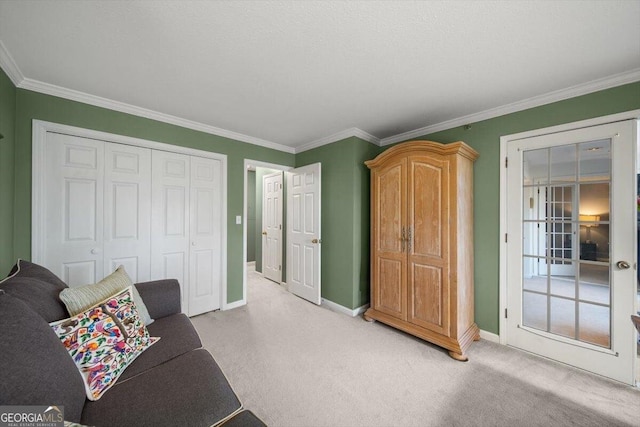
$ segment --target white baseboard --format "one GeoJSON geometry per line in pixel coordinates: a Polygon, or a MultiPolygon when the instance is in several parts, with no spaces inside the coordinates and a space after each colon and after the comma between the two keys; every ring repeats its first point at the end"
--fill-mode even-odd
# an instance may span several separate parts
{"type": "Polygon", "coordinates": [[[480,335],[481,339],[486,340],[491,342],[500,343],[500,339],[499,335],[480,329],[480,335]]]}
{"type": "Polygon", "coordinates": [[[324,298],[322,298],[321,305],[322,305],[331,310],[340,313],[345,314],[352,317],[355,317],[365,312],[369,305],[370,304],[366,304],[361,306],[354,309],[351,309],[324,298]]]}
{"type": "Polygon", "coordinates": [[[248,266],[254,266],[255,268],[256,261],[249,261],[245,264],[248,266]]]}
{"type": "Polygon", "coordinates": [[[240,299],[242,300],[235,301],[231,303],[227,303],[222,306],[221,310],[224,311],[229,310],[246,305],[246,300],[244,299],[240,299]]]}

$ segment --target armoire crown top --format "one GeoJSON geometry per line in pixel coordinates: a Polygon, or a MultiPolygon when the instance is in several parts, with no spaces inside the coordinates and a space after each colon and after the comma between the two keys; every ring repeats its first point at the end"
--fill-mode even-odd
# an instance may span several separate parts
{"type": "Polygon", "coordinates": [[[364,163],[370,168],[374,167],[384,162],[388,159],[410,152],[414,154],[418,151],[422,151],[426,153],[434,153],[444,155],[458,154],[471,160],[474,161],[479,157],[479,153],[462,141],[459,141],[445,144],[426,140],[418,140],[402,143],[394,146],[386,150],[375,158],[364,163]]]}

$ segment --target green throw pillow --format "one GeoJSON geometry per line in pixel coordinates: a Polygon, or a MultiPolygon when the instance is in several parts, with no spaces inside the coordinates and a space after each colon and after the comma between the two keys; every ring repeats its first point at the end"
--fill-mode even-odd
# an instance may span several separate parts
{"type": "Polygon", "coordinates": [[[64,303],[71,317],[84,311],[109,297],[114,295],[129,287],[132,287],[132,296],[141,320],[144,325],[150,325],[153,321],[142,299],[123,266],[119,266],[114,272],[97,283],[83,286],[63,289],[59,295],[60,300],[64,303]]]}

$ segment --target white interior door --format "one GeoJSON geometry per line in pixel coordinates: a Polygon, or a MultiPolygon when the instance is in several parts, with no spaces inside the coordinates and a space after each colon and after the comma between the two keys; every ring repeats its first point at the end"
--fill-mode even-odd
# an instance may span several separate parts
{"type": "Polygon", "coordinates": [[[189,221],[190,199],[189,183],[190,179],[190,157],[186,155],[153,150],[152,155],[152,201],[151,242],[151,280],[170,278],[177,279],[181,287],[181,302],[183,312],[189,313],[187,292],[189,280],[190,225],[189,221]]]}
{"type": "Polygon", "coordinates": [[[321,163],[316,163],[286,172],[287,207],[287,282],[290,292],[319,305],[321,301],[321,178],[321,163]]]}
{"type": "Polygon", "coordinates": [[[104,211],[103,207],[104,171],[104,142],[90,139],[54,133],[48,133],[46,137],[45,191],[44,246],[43,260],[38,260],[71,287],[94,283],[103,278],[103,227],[104,211]]]}
{"type": "Polygon", "coordinates": [[[118,267],[122,264],[134,283],[150,280],[151,223],[151,149],[112,143],[105,143],[105,168],[104,191],[105,204],[104,217],[104,274],[108,275],[118,267]]]}
{"type": "Polygon", "coordinates": [[[264,277],[278,283],[282,282],[282,240],[283,206],[283,176],[281,171],[276,173],[263,176],[263,193],[262,238],[262,270],[264,277]]]}
{"type": "Polygon", "coordinates": [[[191,157],[190,202],[190,238],[191,244],[189,258],[190,267],[189,271],[188,314],[192,316],[220,308],[220,290],[222,285],[222,256],[223,250],[222,227],[223,208],[222,191],[222,164],[221,160],[191,157]]]}
{"type": "Polygon", "coordinates": [[[636,200],[635,185],[635,121],[626,121],[508,142],[507,148],[509,163],[507,171],[507,224],[508,238],[506,259],[507,271],[507,344],[629,384],[633,384],[636,348],[633,327],[628,317],[633,314],[636,284],[635,259],[636,200]]]}

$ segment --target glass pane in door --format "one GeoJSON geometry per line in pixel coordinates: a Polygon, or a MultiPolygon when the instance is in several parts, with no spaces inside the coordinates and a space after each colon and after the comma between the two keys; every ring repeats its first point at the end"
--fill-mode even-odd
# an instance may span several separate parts
{"type": "Polygon", "coordinates": [[[524,326],[567,338],[603,347],[610,348],[611,302],[609,258],[609,240],[611,159],[610,140],[598,140],[525,151],[523,155],[523,209],[522,214],[523,236],[523,271],[522,320],[524,326]]]}

